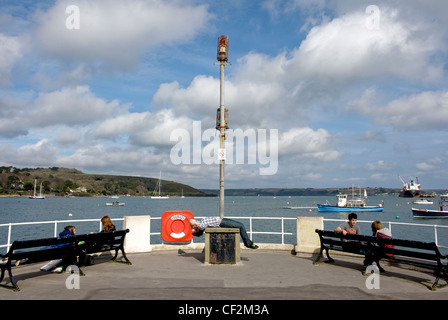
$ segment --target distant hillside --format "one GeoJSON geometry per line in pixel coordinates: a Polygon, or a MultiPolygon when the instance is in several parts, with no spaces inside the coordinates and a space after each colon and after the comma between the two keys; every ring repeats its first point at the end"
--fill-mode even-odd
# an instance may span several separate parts
{"type": "MultiPolygon", "coordinates": [[[[158,181],[158,178],[151,178],[94,174],[86,174],[76,169],[61,168],[57,167],[47,168],[25,168],[21,169],[13,167],[0,167],[0,194],[5,195],[16,195],[27,196],[33,193],[35,178],[38,185],[37,190],[38,192],[41,182],[45,195],[64,196],[70,194],[77,196],[102,196],[121,195],[142,196],[148,196],[152,195],[158,181]]],[[[172,181],[162,180],[162,193],[171,196],[180,196],[182,192],[184,196],[211,196],[190,186],[172,181]]]]}
{"type": "MultiPolygon", "coordinates": [[[[225,195],[230,196],[336,196],[339,192],[352,195],[352,188],[252,188],[250,189],[225,189],[225,195]]],[[[368,196],[379,195],[394,195],[398,196],[400,189],[377,187],[379,188],[365,188],[368,196]]],[[[429,197],[439,193],[444,193],[443,190],[427,190],[425,196],[429,197]]],[[[208,194],[219,194],[219,190],[207,189],[201,189],[208,194]]],[[[358,195],[360,190],[355,188],[355,191],[358,195]]]]}

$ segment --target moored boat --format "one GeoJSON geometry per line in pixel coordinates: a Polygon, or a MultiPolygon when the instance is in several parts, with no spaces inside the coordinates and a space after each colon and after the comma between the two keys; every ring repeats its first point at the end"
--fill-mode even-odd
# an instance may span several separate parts
{"type": "Polygon", "coordinates": [[[156,187],[154,191],[152,197],[151,195],[151,199],[169,199],[169,196],[167,195],[161,195],[162,182],[161,177],[161,173],[160,171],[158,183],[157,182],[156,187]]]}
{"type": "Polygon", "coordinates": [[[322,204],[317,204],[318,211],[337,212],[343,212],[347,211],[354,212],[382,212],[384,209],[382,203],[377,206],[370,206],[366,205],[366,200],[360,197],[355,197],[353,193],[352,199],[348,199],[348,195],[340,193],[336,196],[338,200],[338,205],[322,204]]]}
{"type": "Polygon", "coordinates": [[[416,198],[420,197],[421,190],[421,186],[418,182],[418,178],[417,177],[415,182],[412,178],[411,178],[410,182],[405,182],[399,175],[399,177],[403,184],[403,187],[400,192],[399,197],[416,198]]]}
{"type": "Polygon", "coordinates": [[[442,195],[440,200],[439,203],[439,210],[427,209],[422,209],[412,208],[412,213],[414,218],[443,218],[448,217],[448,195],[442,195]]]}
{"type": "Polygon", "coordinates": [[[29,199],[45,199],[45,197],[42,192],[42,182],[40,185],[40,191],[38,196],[36,193],[36,187],[37,181],[35,178],[34,189],[33,196],[30,196],[29,199]]]}
{"type": "Polygon", "coordinates": [[[106,206],[123,206],[126,204],[121,202],[115,201],[114,202],[108,203],[106,203],[106,206]]]}
{"type": "Polygon", "coordinates": [[[413,201],[413,204],[433,204],[433,201],[431,201],[427,199],[421,199],[413,201]]]}
{"type": "Polygon", "coordinates": [[[323,212],[323,211],[332,212],[382,212],[385,208],[381,206],[383,205],[373,206],[362,206],[358,207],[354,206],[348,206],[342,207],[323,204],[318,204],[318,211],[323,212]]]}

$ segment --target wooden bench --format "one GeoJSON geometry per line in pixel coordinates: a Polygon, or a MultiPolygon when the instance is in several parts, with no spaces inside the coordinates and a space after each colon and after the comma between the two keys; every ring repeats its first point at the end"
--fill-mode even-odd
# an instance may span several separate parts
{"type": "Polygon", "coordinates": [[[371,236],[350,234],[343,235],[342,232],[329,231],[316,229],[315,232],[320,236],[320,251],[314,263],[318,263],[323,256],[324,249],[329,262],[335,262],[329,255],[329,250],[339,251],[362,255],[366,257],[368,255],[377,265],[381,272],[386,272],[380,265],[380,260],[386,260],[392,263],[404,263],[427,269],[433,270],[436,278],[431,288],[433,291],[441,276],[448,284],[447,265],[447,256],[441,254],[437,246],[434,242],[426,242],[389,238],[383,238],[371,236]]]}
{"type": "MultiPolygon", "coordinates": [[[[0,264],[1,271],[0,280],[2,282],[7,270],[11,282],[11,286],[0,284],[0,286],[16,290],[20,290],[12,273],[12,269],[15,265],[15,261],[26,261],[26,263],[33,263],[59,259],[62,259],[61,265],[63,273],[69,265],[74,265],[79,266],[84,265],[84,261],[78,261],[77,256],[83,257],[89,254],[104,252],[110,250],[115,250],[115,255],[110,261],[116,261],[118,253],[121,250],[126,263],[131,264],[126,255],[124,249],[124,240],[126,235],[129,231],[129,229],[117,231],[80,235],[71,237],[61,238],[51,238],[20,241],[14,241],[9,250],[6,254],[0,256],[4,260],[6,259],[5,263],[0,264]]],[[[81,269],[79,269],[80,274],[84,275],[81,269]]]]}

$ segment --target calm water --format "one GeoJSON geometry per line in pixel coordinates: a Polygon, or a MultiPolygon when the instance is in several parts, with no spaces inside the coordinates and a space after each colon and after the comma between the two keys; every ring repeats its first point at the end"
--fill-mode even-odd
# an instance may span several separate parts
{"type": "MultiPolygon", "coordinates": [[[[42,200],[33,200],[26,198],[0,198],[0,224],[20,222],[50,221],[57,220],[98,219],[108,214],[111,218],[121,218],[125,216],[144,215],[159,217],[167,210],[191,210],[195,216],[219,216],[219,198],[173,198],[165,200],[157,200],[139,197],[120,197],[119,202],[125,202],[125,206],[105,206],[106,202],[111,202],[115,199],[103,198],[61,198],[55,197],[42,200]]],[[[336,197],[225,197],[225,217],[287,217],[294,218],[298,216],[322,216],[326,219],[346,219],[348,213],[317,212],[316,204],[328,201],[332,204],[336,203],[336,197]],[[286,206],[295,207],[313,207],[313,209],[285,209],[286,206]]],[[[388,196],[382,197],[376,196],[368,198],[367,205],[376,205],[384,200],[384,212],[358,213],[359,225],[363,234],[370,234],[370,223],[361,223],[362,220],[401,223],[405,222],[429,225],[439,225],[448,226],[448,219],[416,219],[412,217],[411,206],[432,209],[437,207],[440,198],[433,198],[434,205],[420,205],[412,204],[412,199],[388,196]]],[[[54,233],[54,224],[46,225],[20,226],[13,227],[12,241],[40,237],[52,237],[54,233]]],[[[433,228],[411,228],[406,226],[392,225],[393,237],[426,241],[434,241],[434,233],[433,228]]],[[[280,221],[258,220],[253,222],[253,230],[281,232],[281,225],[280,221]]],[[[99,230],[99,223],[81,223],[75,222],[78,234],[99,230]]],[[[281,242],[281,237],[273,235],[254,235],[254,242],[281,242]]],[[[296,225],[295,221],[288,221],[284,230],[295,234],[286,238],[285,243],[295,243],[296,239],[295,233],[296,225]]],[[[440,228],[438,235],[439,245],[448,246],[448,229],[440,228]]],[[[5,244],[7,240],[7,227],[0,227],[0,244],[5,244]]],[[[154,221],[151,232],[160,232],[160,222],[154,221]]],[[[332,229],[341,222],[329,222],[325,223],[325,229],[332,229]]],[[[64,226],[71,223],[61,222],[58,226],[58,232],[62,230],[64,226]]],[[[160,236],[155,236],[150,239],[156,243],[160,240],[160,236]]],[[[245,223],[248,229],[248,220],[240,220],[245,223]]],[[[121,222],[116,222],[117,227],[121,227],[121,222]]]]}

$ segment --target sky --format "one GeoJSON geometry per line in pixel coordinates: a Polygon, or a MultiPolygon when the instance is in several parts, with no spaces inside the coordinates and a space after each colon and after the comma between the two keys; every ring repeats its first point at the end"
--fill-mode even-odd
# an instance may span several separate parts
{"type": "Polygon", "coordinates": [[[448,2],[440,0],[340,0],[232,0],[226,1],[204,0],[42,0],[0,0],[0,165],[22,168],[49,167],[76,168],[86,173],[154,177],[180,182],[201,189],[219,189],[219,133],[216,129],[216,111],[220,104],[220,68],[216,63],[218,36],[229,36],[229,65],[225,65],[224,105],[229,111],[229,128],[226,132],[225,188],[259,188],[402,187],[401,181],[417,177],[423,189],[448,189],[448,91],[447,87],[448,29],[448,2]]]}

